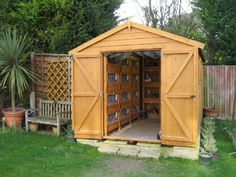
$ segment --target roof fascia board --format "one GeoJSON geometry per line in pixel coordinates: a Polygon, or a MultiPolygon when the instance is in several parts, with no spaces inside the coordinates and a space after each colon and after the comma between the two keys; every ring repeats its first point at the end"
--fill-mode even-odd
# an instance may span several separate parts
{"type": "Polygon", "coordinates": [[[185,38],[185,37],[180,36],[167,32],[157,29],[142,25],[143,24],[140,24],[132,22],[131,26],[148,32],[162,36],[173,40],[178,41],[182,43],[189,44],[189,45],[197,47],[202,49],[203,47],[204,49],[204,44],[200,42],[185,38]]]}
{"type": "Polygon", "coordinates": [[[73,49],[68,52],[71,56],[72,55],[92,45],[112,35],[126,28],[128,28],[128,23],[125,23],[112,29],[96,37],[81,45],[73,49]]]}

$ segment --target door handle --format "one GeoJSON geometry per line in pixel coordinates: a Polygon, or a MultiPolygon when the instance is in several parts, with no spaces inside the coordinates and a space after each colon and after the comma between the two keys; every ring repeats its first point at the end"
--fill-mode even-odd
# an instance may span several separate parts
{"type": "Polygon", "coordinates": [[[194,99],[196,96],[197,95],[191,95],[190,98],[194,99]]]}

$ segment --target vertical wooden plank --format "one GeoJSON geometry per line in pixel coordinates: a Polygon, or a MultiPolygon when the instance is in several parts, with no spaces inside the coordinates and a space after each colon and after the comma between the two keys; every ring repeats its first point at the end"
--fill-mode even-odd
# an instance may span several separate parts
{"type": "Polygon", "coordinates": [[[101,123],[102,136],[104,136],[106,127],[105,124],[106,120],[105,115],[107,115],[103,112],[105,112],[104,107],[105,106],[106,106],[104,98],[105,95],[104,94],[105,84],[104,79],[104,75],[106,75],[106,72],[104,72],[105,60],[104,62],[105,58],[103,53],[100,53],[100,80],[100,84],[101,82],[100,87],[100,113],[101,121],[100,125],[101,123]]]}
{"type": "Polygon", "coordinates": [[[233,103],[233,91],[235,87],[236,67],[234,66],[205,66],[204,69],[205,77],[207,78],[208,82],[204,89],[205,89],[204,96],[209,99],[208,100],[206,104],[206,101],[204,105],[206,107],[210,107],[214,105],[215,104],[217,108],[220,108],[221,112],[221,116],[227,118],[227,119],[231,119],[232,115],[233,103]]]}
{"type": "Polygon", "coordinates": [[[68,101],[72,100],[71,99],[71,57],[67,57],[68,69],[68,101]]]}
{"type": "Polygon", "coordinates": [[[72,55],[71,58],[72,59],[71,62],[71,108],[72,114],[71,112],[72,127],[73,132],[75,129],[75,121],[74,108],[75,110],[74,105],[74,67],[75,61],[72,55]]]}

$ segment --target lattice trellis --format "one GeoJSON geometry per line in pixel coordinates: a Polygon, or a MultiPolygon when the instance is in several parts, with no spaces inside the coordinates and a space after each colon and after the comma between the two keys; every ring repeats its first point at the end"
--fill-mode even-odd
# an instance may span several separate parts
{"type": "Polygon", "coordinates": [[[47,65],[47,81],[48,93],[47,95],[48,99],[53,100],[69,100],[70,98],[69,88],[70,82],[69,72],[68,61],[58,61],[56,62],[47,62],[46,67],[47,65]]]}

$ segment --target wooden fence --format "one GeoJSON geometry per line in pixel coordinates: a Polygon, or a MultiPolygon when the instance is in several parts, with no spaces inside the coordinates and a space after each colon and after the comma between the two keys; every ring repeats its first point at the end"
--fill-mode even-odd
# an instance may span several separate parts
{"type": "Polygon", "coordinates": [[[234,96],[235,98],[236,91],[235,93],[236,85],[236,66],[205,66],[204,69],[204,106],[206,107],[210,107],[215,106],[215,107],[220,109],[221,111],[221,116],[230,119],[232,118],[233,109],[236,109],[236,108],[233,108],[234,96]]]}
{"type": "MultiPolygon", "coordinates": [[[[70,67],[71,69],[70,63],[71,59],[69,55],[63,54],[54,54],[36,53],[32,53],[31,58],[31,62],[32,70],[38,75],[39,79],[34,85],[33,83],[33,87],[32,89],[34,94],[33,99],[36,99],[32,101],[31,100],[31,104],[38,104],[40,98],[44,99],[57,100],[70,100],[70,92],[71,88],[70,75],[70,67]]],[[[33,107],[36,105],[30,105],[33,107]]]]}

